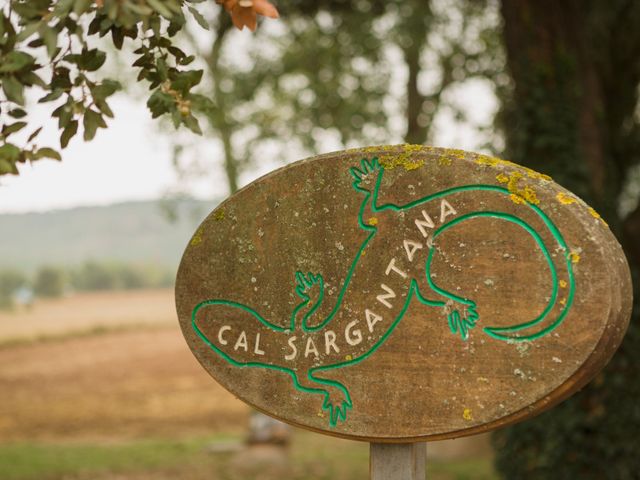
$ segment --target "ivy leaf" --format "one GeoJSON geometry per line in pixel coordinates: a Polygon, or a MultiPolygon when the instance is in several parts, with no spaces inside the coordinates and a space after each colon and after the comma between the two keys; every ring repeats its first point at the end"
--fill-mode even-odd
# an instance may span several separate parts
{"type": "Polygon", "coordinates": [[[86,12],[89,8],[92,2],[92,0],[75,0],[73,7],[73,11],[76,15],[80,16],[81,14],[86,12]]]}
{"type": "Polygon", "coordinates": [[[83,117],[83,121],[84,133],[83,137],[85,141],[89,141],[94,138],[98,128],[106,128],[107,126],[101,114],[90,109],[87,109],[83,117]]]}
{"type": "Polygon", "coordinates": [[[24,85],[18,81],[15,77],[11,76],[7,76],[2,79],[2,87],[7,99],[19,105],[24,105],[24,96],[23,92],[24,88],[24,85]]]}
{"type": "Polygon", "coordinates": [[[51,158],[50,159],[61,161],[62,159],[60,153],[53,149],[48,147],[39,148],[35,153],[34,159],[51,158]]]}
{"type": "Polygon", "coordinates": [[[197,118],[192,115],[190,115],[185,118],[184,118],[183,122],[188,129],[195,133],[199,135],[202,135],[202,131],[199,125],[197,118]]]}
{"type": "Polygon", "coordinates": [[[91,91],[92,95],[95,100],[103,100],[112,95],[117,91],[121,89],[122,87],[120,83],[113,80],[105,79],[98,86],[91,87],[91,91]]]}
{"type": "Polygon", "coordinates": [[[0,175],[11,174],[18,174],[18,172],[17,168],[15,164],[3,158],[0,158],[0,175]]]}
{"type": "Polygon", "coordinates": [[[27,122],[21,121],[8,125],[5,125],[2,129],[2,134],[5,138],[12,134],[17,132],[23,129],[27,124],[27,122]]]}
{"type": "Polygon", "coordinates": [[[14,145],[9,143],[6,143],[0,146],[0,159],[13,163],[15,163],[19,160],[21,151],[19,148],[14,145]]]}
{"type": "Polygon", "coordinates": [[[60,140],[61,148],[66,148],[71,138],[77,133],[78,127],[78,120],[71,120],[64,129],[61,135],[60,140]]]}
{"type": "Polygon", "coordinates": [[[159,0],[147,0],[147,3],[157,12],[164,17],[168,19],[173,17],[173,15],[169,9],[159,0]]]}
{"type": "Polygon", "coordinates": [[[27,114],[25,110],[17,108],[12,110],[8,112],[8,115],[16,119],[24,118],[27,114]]]}
{"type": "Polygon", "coordinates": [[[39,35],[41,39],[46,47],[48,56],[52,59],[55,55],[57,50],[57,40],[58,36],[56,31],[52,28],[44,24],[39,28],[39,35]]]}
{"type": "Polygon", "coordinates": [[[29,143],[37,137],[42,130],[43,127],[40,127],[31,133],[27,140],[27,143],[29,143]]]}
{"type": "Polygon", "coordinates": [[[198,10],[191,6],[188,6],[188,9],[196,21],[200,26],[206,30],[210,29],[209,23],[207,21],[204,17],[198,10]]]}
{"type": "Polygon", "coordinates": [[[163,114],[168,112],[175,108],[175,102],[173,97],[160,91],[161,90],[156,90],[147,101],[147,106],[150,110],[152,114],[152,118],[157,118],[163,114]]]}
{"type": "Polygon", "coordinates": [[[57,100],[64,92],[62,89],[54,89],[53,91],[38,100],[38,103],[44,103],[57,100]]]}
{"type": "Polygon", "coordinates": [[[199,84],[202,78],[203,70],[193,70],[189,71],[185,71],[176,73],[171,85],[173,89],[177,90],[184,94],[188,93],[191,88],[199,84]]]}
{"type": "Polygon", "coordinates": [[[83,50],[77,62],[79,68],[90,72],[98,70],[106,61],[106,53],[97,49],[83,49],[83,50]]]}
{"type": "Polygon", "coordinates": [[[3,56],[0,62],[0,73],[10,73],[17,72],[26,68],[34,64],[36,60],[30,55],[24,52],[18,51],[10,51],[7,55],[3,56]]]}

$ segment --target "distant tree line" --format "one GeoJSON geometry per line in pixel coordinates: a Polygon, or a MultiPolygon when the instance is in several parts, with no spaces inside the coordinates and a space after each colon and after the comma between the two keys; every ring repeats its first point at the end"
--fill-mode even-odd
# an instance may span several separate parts
{"type": "Polygon", "coordinates": [[[0,269],[0,308],[7,309],[13,307],[19,292],[27,292],[26,296],[30,295],[37,298],[54,298],[59,297],[69,292],[86,291],[125,290],[170,287],[174,285],[174,270],[163,266],[144,264],[133,264],[110,262],[87,261],[81,265],[72,267],[42,266],[31,275],[14,269],[0,269]]]}

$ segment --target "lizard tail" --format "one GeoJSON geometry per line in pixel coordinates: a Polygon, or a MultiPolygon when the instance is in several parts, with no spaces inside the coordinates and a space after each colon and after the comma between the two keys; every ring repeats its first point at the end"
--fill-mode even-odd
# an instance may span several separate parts
{"type": "Polygon", "coordinates": [[[197,336],[210,348],[223,359],[234,366],[267,366],[277,351],[282,351],[282,346],[287,344],[286,339],[290,331],[281,326],[270,323],[252,308],[240,303],[221,299],[211,299],[200,303],[192,311],[192,327],[197,336]]]}
{"type": "Polygon", "coordinates": [[[560,232],[543,211],[535,205],[529,205],[539,216],[544,222],[554,240],[553,244],[547,245],[540,235],[526,223],[520,221],[516,221],[534,238],[546,260],[549,267],[552,283],[552,290],[550,298],[546,307],[536,318],[516,325],[500,327],[486,327],[482,330],[493,338],[505,341],[531,341],[548,334],[560,325],[568,314],[574,298],[575,288],[575,282],[573,270],[573,264],[579,260],[579,256],[569,250],[560,232]],[[549,251],[557,251],[557,255],[552,255],[549,251]]]}

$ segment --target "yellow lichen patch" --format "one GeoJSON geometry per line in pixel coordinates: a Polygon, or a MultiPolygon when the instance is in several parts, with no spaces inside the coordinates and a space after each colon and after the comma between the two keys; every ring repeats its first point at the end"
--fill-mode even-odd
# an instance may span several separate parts
{"type": "Polygon", "coordinates": [[[464,420],[470,421],[473,419],[471,409],[467,408],[465,408],[462,415],[464,420]]]}
{"type": "Polygon", "coordinates": [[[522,167],[526,172],[528,177],[534,179],[542,180],[547,181],[552,181],[552,177],[548,175],[538,172],[532,169],[526,167],[522,167]]]}
{"type": "Polygon", "coordinates": [[[222,209],[218,209],[213,215],[214,220],[219,221],[223,220],[225,217],[225,211],[222,209]]]}
{"type": "Polygon", "coordinates": [[[580,260],[581,259],[580,255],[576,252],[571,252],[569,255],[569,259],[570,259],[572,263],[577,264],[580,260]]]}
{"type": "Polygon", "coordinates": [[[497,175],[496,178],[500,183],[508,183],[509,181],[509,177],[503,173],[501,173],[497,175]]]}
{"type": "Polygon", "coordinates": [[[565,194],[561,192],[559,192],[556,196],[556,198],[561,204],[568,205],[575,203],[577,200],[576,198],[565,194]]]}
{"type": "Polygon", "coordinates": [[[203,242],[203,229],[199,228],[193,236],[190,242],[191,247],[192,246],[196,246],[203,242]]]}
{"type": "Polygon", "coordinates": [[[492,167],[496,167],[501,165],[515,167],[519,168],[523,168],[516,164],[507,160],[502,159],[485,155],[479,154],[476,159],[475,162],[480,165],[487,165],[492,167]]]}
{"type": "Polygon", "coordinates": [[[345,360],[350,361],[353,359],[352,355],[349,354],[345,356],[345,360]]]}
{"type": "Polygon", "coordinates": [[[370,226],[374,226],[378,224],[378,220],[377,217],[371,217],[368,219],[368,223],[370,226]]]}
{"type": "Polygon", "coordinates": [[[516,194],[510,194],[510,199],[516,204],[525,204],[525,199],[520,196],[516,194]]]}
{"type": "MultiPolygon", "coordinates": [[[[400,146],[402,150],[402,153],[394,153],[380,155],[379,160],[381,165],[386,169],[392,169],[398,167],[402,167],[408,171],[414,170],[424,166],[425,161],[422,159],[413,158],[413,153],[420,152],[427,150],[424,146],[420,145],[405,144],[400,146]]],[[[397,147],[390,146],[388,147],[376,148],[385,151],[394,151],[397,147]]]]}
{"type": "Polygon", "coordinates": [[[608,225],[596,210],[591,207],[589,207],[588,210],[589,214],[595,218],[601,220],[604,224],[608,226],[608,225]]]}
{"type": "Polygon", "coordinates": [[[448,166],[452,164],[452,159],[450,158],[445,156],[441,156],[438,160],[438,164],[441,166],[448,166]]]}
{"type": "Polygon", "coordinates": [[[493,167],[500,165],[502,161],[501,160],[497,158],[480,155],[475,161],[477,164],[482,165],[487,165],[493,167]]]}
{"type": "Polygon", "coordinates": [[[566,300],[567,299],[563,298],[558,302],[562,305],[566,305],[566,300]]]}
{"type": "Polygon", "coordinates": [[[409,171],[417,169],[425,165],[424,159],[416,159],[412,158],[410,153],[405,152],[397,155],[381,155],[379,158],[380,163],[384,168],[389,170],[393,169],[397,167],[402,167],[409,171]]]}
{"type": "MultiPolygon", "coordinates": [[[[546,181],[551,181],[552,179],[549,175],[543,174],[532,169],[525,167],[519,165],[509,161],[484,155],[478,155],[475,162],[480,165],[486,165],[491,167],[506,166],[515,167],[525,172],[528,178],[546,181]]],[[[499,179],[497,179],[503,183],[507,183],[499,179]]],[[[504,177],[504,174],[498,175],[504,177]]],[[[519,174],[521,178],[523,174],[519,174]]]]}
{"type": "Polygon", "coordinates": [[[560,280],[559,284],[561,288],[566,288],[567,286],[567,282],[564,280],[560,280]]]}
{"type": "Polygon", "coordinates": [[[507,188],[511,194],[510,197],[514,203],[521,204],[525,201],[531,204],[539,204],[540,202],[535,192],[532,187],[528,186],[521,187],[520,182],[524,177],[520,172],[514,171],[508,177],[506,182],[504,182],[506,175],[502,174],[504,176],[497,179],[502,183],[507,183],[507,188]]]}
{"type": "Polygon", "coordinates": [[[323,418],[325,417],[324,413],[322,411],[318,411],[317,414],[318,417],[323,418]]]}

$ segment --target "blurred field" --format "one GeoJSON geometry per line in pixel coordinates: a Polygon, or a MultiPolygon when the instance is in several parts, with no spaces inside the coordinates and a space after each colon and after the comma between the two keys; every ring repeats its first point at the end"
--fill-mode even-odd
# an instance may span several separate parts
{"type": "MultiPolygon", "coordinates": [[[[242,458],[243,451],[224,451],[230,440],[240,448],[248,420],[249,409],[211,379],[188,350],[174,316],[172,292],[168,290],[84,295],[39,303],[31,311],[0,315],[0,480],[97,479],[101,480],[236,479],[325,478],[335,480],[368,478],[368,445],[295,430],[287,461],[266,466],[242,458]]],[[[430,479],[495,479],[485,441],[466,443],[457,442],[431,444],[430,479]]]]}
{"type": "Polygon", "coordinates": [[[176,324],[176,320],[173,293],[171,289],[150,290],[110,291],[77,294],[64,299],[39,299],[32,307],[11,312],[0,311],[0,344],[11,342],[47,338],[73,333],[90,332],[101,329],[110,329],[137,326],[168,326],[176,324]]]}

